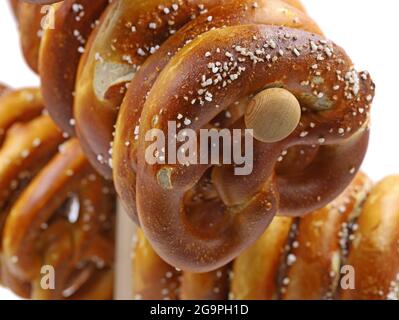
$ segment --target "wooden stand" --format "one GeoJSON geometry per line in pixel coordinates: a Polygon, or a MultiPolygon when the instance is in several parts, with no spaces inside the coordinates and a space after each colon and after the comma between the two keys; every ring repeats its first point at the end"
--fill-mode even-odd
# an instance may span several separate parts
{"type": "Polygon", "coordinates": [[[133,239],[135,232],[135,225],[123,209],[120,201],[118,201],[117,208],[116,233],[115,268],[115,287],[114,296],[115,300],[133,300],[132,287],[132,265],[131,263],[133,239]]]}

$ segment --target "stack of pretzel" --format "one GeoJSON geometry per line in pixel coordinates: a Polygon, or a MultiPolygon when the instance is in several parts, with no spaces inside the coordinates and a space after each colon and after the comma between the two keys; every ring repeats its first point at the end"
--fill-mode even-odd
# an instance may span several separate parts
{"type": "Polygon", "coordinates": [[[134,291],[136,299],[205,299],[220,300],[224,299],[261,300],[281,299],[288,300],[354,299],[391,300],[399,300],[399,176],[390,176],[374,186],[366,175],[358,174],[354,181],[337,199],[327,206],[302,218],[277,217],[258,241],[230,264],[213,272],[198,274],[177,270],[163,261],[154,251],[142,232],[138,233],[134,250],[133,267],[134,291]]]}
{"type": "MultiPolygon", "coordinates": [[[[325,37],[298,0],[110,0],[18,1],[12,3],[20,27],[22,47],[30,67],[39,73],[44,104],[51,117],[66,135],[77,137],[91,165],[106,179],[112,179],[126,211],[144,232],[139,237],[145,252],[135,265],[146,266],[146,254],[158,261],[150,277],[165,279],[160,290],[172,299],[180,286],[173,280],[180,276],[169,264],[184,271],[180,297],[189,297],[203,286],[214,291],[198,296],[210,298],[224,297],[229,288],[227,272],[233,263],[234,275],[240,274],[253,250],[260,250],[255,242],[260,240],[265,255],[274,255],[275,267],[259,265],[269,282],[273,279],[271,272],[276,271],[281,247],[287,240],[299,217],[324,207],[341,195],[355,177],[365,156],[369,135],[369,116],[375,88],[368,72],[357,72],[345,51],[325,37]],[[167,133],[170,120],[176,122],[179,129],[253,129],[255,139],[252,174],[236,177],[234,165],[171,164],[166,161],[150,164],[145,159],[146,150],[151,143],[145,136],[153,128],[167,133]],[[278,127],[271,133],[269,127],[278,127]],[[56,2],[51,6],[40,6],[56,2]]],[[[232,295],[237,298],[247,298],[245,286],[255,295],[265,298],[265,293],[289,298],[293,289],[278,286],[280,291],[251,289],[251,279],[232,281],[232,295]]],[[[335,291],[323,283],[319,297],[335,297],[335,291]]],[[[334,220],[334,228],[338,228],[335,213],[323,218],[334,220]]],[[[136,283],[147,278],[139,271],[136,283]]],[[[311,237],[311,229],[297,234],[311,237]]],[[[137,294],[149,298],[145,289],[137,294]]],[[[80,250],[74,249],[74,254],[81,258],[80,250]]],[[[152,292],[158,298],[159,289],[152,292]]],[[[325,241],[333,243],[332,236],[325,241]]]]}

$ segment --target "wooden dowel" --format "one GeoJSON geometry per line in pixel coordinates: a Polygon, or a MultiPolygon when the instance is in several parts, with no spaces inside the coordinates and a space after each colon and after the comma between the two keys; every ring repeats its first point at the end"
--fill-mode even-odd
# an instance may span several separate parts
{"type": "Polygon", "coordinates": [[[301,116],[301,108],[299,103],[295,96],[290,92],[284,89],[278,88],[273,88],[264,90],[256,95],[247,106],[245,117],[245,121],[247,128],[252,129],[255,139],[267,143],[274,143],[282,140],[286,138],[295,130],[299,123],[301,116]]]}

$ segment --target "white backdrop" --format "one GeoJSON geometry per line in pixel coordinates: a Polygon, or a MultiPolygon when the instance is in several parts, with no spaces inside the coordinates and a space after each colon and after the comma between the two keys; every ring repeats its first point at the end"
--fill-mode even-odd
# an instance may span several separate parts
{"type": "MultiPolygon", "coordinates": [[[[302,0],[310,14],[319,24],[327,36],[345,49],[356,64],[358,69],[368,69],[377,85],[377,92],[372,114],[372,138],[368,154],[363,168],[375,181],[389,174],[399,173],[399,148],[397,144],[399,139],[399,103],[396,99],[396,92],[399,81],[399,45],[397,27],[398,19],[399,1],[391,0],[336,0],[332,1],[318,0],[302,0]]],[[[39,82],[37,78],[24,64],[19,48],[18,37],[13,19],[6,0],[0,0],[0,33],[3,46],[0,51],[0,82],[6,83],[14,87],[37,85],[39,82]]],[[[0,288],[0,300],[13,298],[11,294],[0,288]]]]}

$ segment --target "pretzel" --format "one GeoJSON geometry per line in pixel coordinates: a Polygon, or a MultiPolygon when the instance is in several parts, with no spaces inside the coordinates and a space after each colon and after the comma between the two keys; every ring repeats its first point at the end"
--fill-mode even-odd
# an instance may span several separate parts
{"type": "Polygon", "coordinates": [[[1,255],[1,282],[21,297],[36,299],[112,299],[113,267],[113,255],[114,199],[111,186],[96,175],[81,151],[78,141],[73,139],[62,145],[64,139],[63,135],[47,115],[42,115],[43,104],[39,91],[35,89],[24,89],[15,91],[7,91],[0,99],[0,128],[3,133],[0,142],[0,187],[2,191],[0,198],[0,226],[2,242],[1,255]],[[46,265],[54,266],[56,281],[54,290],[45,290],[41,285],[41,268],[46,265]]]}
{"type": "MultiPolygon", "coordinates": [[[[244,300],[310,300],[333,299],[351,300],[356,299],[378,300],[383,299],[399,300],[398,271],[398,216],[399,176],[390,176],[374,186],[366,175],[358,174],[352,184],[334,201],[325,207],[304,217],[296,218],[280,216],[275,218],[270,226],[256,243],[233,261],[232,267],[226,266],[227,271],[231,268],[230,277],[224,279],[223,286],[229,290],[223,293],[231,299],[244,300]],[[346,265],[354,269],[355,288],[343,288],[341,282],[345,274],[341,272],[346,265]]],[[[184,270],[178,290],[181,294],[176,299],[184,299],[181,293],[183,287],[201,288],[201,279],[212,278],[212,273],[186,277],[184,270]]],[[[189,298],[197,299],[205,293],[200,289],[193,291],[189,298]]],[[[146,278],[148,287],[160,282],[158,277],[146,278]]],[[[144,247],[135,247],[136,254],[140,253],[144,247]]],[[[148,240],[146,250],[152,250],[148,240]]],[[[146,258],[141,255],[141,261],[147,263],[146,258]]],[[[158,256],[158,263],[164,263],[158,256]]]]}
{"type": "MultiPolygon", "coordinates": [[[[298,1],[263,0],[258,2],[230,0],[184,1],[143,1],[139,4],[125,0],[110,3],[79,1],[79,10],[70,10],[76,2],[71,0],[56,4],[56,29],[44,31],[39,61],[45,104],[63,129],[71,133],[74,124],[83,149],[94,167],[107,178],[113,176],[118,193],[133,219],[140,224],[155,250],[169,263],[181,269],[202,272],[218,269],[233,259],[260,237],[278,210],[290,216],[302,215],[326,205],[341,193],[354,177],[364,157],[368,142],[368,121],[370,105],[374,95],[374,86],[367,72],[357,73],[345,51],[323,37],[320,29],[306,13],[298,1]],[[302,108],[299,123],[293,111],[279,118],[290,122],[272,143],[254,141],[255,155],[252,174],[242,181],[234,175],[232,165],[219,166],[147,165],[144,155],[149,143],[145,141],[145,133],[154,128],[166,132],[168,121],[187,119],[181,128],[198,129],[217,126],[213,119],[223,119],[224,112],[236,109],[234,122],[224,121],[228,129],[242,129],[253,126],[255,138],[266,141],[268,132],[260,132],[262,122],[254,123],[250,110],[251,101],[277,87],[290,92],[302,108]],[[303,171],[278,174],[279,160],[292,149],[312,146],[316,149],[313,159],[303,171]],[[201,200],[201,187],[210,185],[211,199],[201,200]],[[210,207],[216,208],[213,221],[205,214],[210,207]],[[104,9],[98,26],[91,32],[91,27],[104,9]],[[65,61],[71,56],[70,67],[66,68],[58,61],[65,61]],[[236,103],[244,105],[242,110],[235,107],[236,103]]],[[[253,109],[264,117],[271,113],[261,98],[261,106],[253,109]]]]}
{"type": "MultiPolygon", "coordinates": [[[[352,180],[364,157],[368,141],[367,116],[368,104],[373,92],[372,84],[366,74],[353,74],[361,79],[357,98],[348,99],[350,93],[343,88],[350,87],[348,79],[341,84],[341,89],[335,92],[333,88],[338,71],[344,74],[352,74],[351,63],[340,48],[333,46],[335,58],[320,61],[318,67],[327,85],[323,90],[325,96],[332,104],[327,111],[315,111],[309,108],[302,116],[301,123],[289,138],[274,144],[255,143],[254,173],[243,181],[237,179],[231,167],[224,166],[212,168],[211,179],[226,209],[217,214],[219,220],[211,223],[220,226],[205,232],[203,226],[189,222],[188,215],[182,208],[186,192],[210,169],[206,166],[185,166],[148,165],[145,161],[145,151],[150,143],[145,141],[144,134],[139,136],[136,196],[140,223],[150,241],[165,260],[182,269],[188,269],[199,272],[215,269],[227,263],[261,235],[278,209],[289,215],[300,215],[324,205],[336,197],[352,180]],[[274,176],[274,167],[283,152],[293,146],[320,144],[317,156],[308,168],[301,173],[290,176],[274,176]],[[154,194],[150,202],[147,194],[154,194]]],[[[310,43],[325,42],[321,38],[300,31],[262,26],[247,25],[210,31],[180,50],[161,73],[149,94],[140,118],[140,132],[146,132],[154,127],[166,133],[168,122],[179,119],[179,114],[195,123],[190,128],[198,129],[203,127],[222,110],[235,101],[257,92],[270,83],[280,81],[292,91],[299,90],[298,96],[309,98],[313,90],[299,84],[310,75],[303,74],[302,70],[311,70],[319,54],[311,53],[310,43]],[[295,53],[286,54],[270,67],[265,63],[245,62],[243,66],[249,72],[241,74],[241,81],[231,83],[226,89],[212,89],[213,101],[200,107],[192,107],[191,102],[200,97],[190,96],[189,92],[197,93],[202,87],[190,74],[210,76],[206,61],[225,61],[226,55],[235,45],[253,52],[264,45],[271,37],[279,48],[288,48],[291,44],[302,48],[299,58],[295,53]],[[289,83],[281,79],[283,70],[291,69],[292,55],[302,63],[296,65],[300,73],[290,72],[289,83]],[[205,58],[206,52],[213,52],[215,56],[212,60],[205,58]],[[287,42],[287,35],[298,40],[287,42]],[[221,52],[216,54],[216,43],[221,52]],[[266,71],[270,77],[262,78],[266,71]],[[152,123],[156,117],[157,125],[152,123]]],[[[135,112],[131,101],[121,110],[114,147],[114,167],[130,165],[133,161],[130,147],[126,148],[126,142],[133,143],[129,129],[133,128],[130,114],[135,112]],[[119,154],[125,148],[124,155],[119,154]]],[[[125,203],[134,203],[134,194],[124,196],[130,190],[127,177],[121,169],[115,169],[117,189],[125,203]]],[[[312,108],[326,108],[316,103],[312,108]]],[[[278,50],[272,49],[272,55],[278,55],[278,50]]],[[[128,88],[134,88],[135,77],[128,88]]],[[[200,214],[192,220],[201,221],[200,214]]]]}

